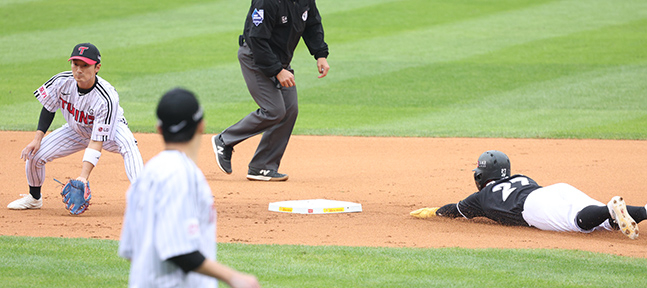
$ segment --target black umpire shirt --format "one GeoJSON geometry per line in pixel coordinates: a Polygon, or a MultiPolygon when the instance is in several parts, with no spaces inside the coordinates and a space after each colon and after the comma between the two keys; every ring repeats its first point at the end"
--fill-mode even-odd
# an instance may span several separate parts
{"type": "Polygon", "coordinates": [[[504,225],[525,226],[529,226],[522,216],[523,208],[526,199],[529,194],[542,187],[529,177],[518,174],[488,184],[480,191],[473,194],[462,200],[457,204],[448,204],[440,208],[436,213],[440,216],[454,218],[462,216],[469,219],[476,217],[486,217],[499,223],[504,225]]]}
{"type": "Polygon", "coordinates": [[[276,76],[283,68],[287,68],[291,61],[298,42],[302,37],[311,54],[317,59],[328,56],[328,47],[324,40],[324,33],[320,15],[315,4],[315,0],[253,0],[245,22],[243,36],[245,41],[252,51],[255,63],[264,74],[269,77],[276,76]]]}

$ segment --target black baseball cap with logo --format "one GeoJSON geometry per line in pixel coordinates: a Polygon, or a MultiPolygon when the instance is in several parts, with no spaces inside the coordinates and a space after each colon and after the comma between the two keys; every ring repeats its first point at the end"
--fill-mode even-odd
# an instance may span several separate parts
{"type": "Polygon", "coordinates": [[[90,43],[82,43],[76,45],[73,50],[71,56],[68,61],[75,59],[81,60],[85,62],[90,65],[93,65],[101,62],[101,56],[99,51],[96,46],[90,43]]]}
{"type": "Polygon", "coordinates": [[[190,140],[193,135],[198,124],[203,118],[203,110],[194,94],[186,89],[180,88],[174,88],[163,95],[159,102],[156,112],[158,119],[158,125],[161,129],[167,142],[182,142],[190,140]]]}

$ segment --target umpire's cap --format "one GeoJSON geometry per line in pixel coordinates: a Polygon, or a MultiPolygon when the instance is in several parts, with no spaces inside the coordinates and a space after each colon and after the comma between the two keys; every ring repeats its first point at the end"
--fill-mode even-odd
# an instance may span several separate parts
{"type": "Polygon", "coordinates": [[[186,89],[180,88],[174,88],[163,95],[159,102],[156,113],[158,120],[158,125],[161,129],[166,142],[184,142],[188,141],[192,138],[198,124],[203,118],[203,110],[194,94],[186,89]]]}

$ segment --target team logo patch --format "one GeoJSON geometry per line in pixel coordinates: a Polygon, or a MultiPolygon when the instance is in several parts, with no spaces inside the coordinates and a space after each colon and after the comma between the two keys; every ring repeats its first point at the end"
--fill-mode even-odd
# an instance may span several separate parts
{"type": "Polygon", "coordinates": [[[199,221],[195,218],[190,218],[185,221],[185,232],[187,235],[189,239],[195,239],[200,237],[200,228],[199,221]]]}
{"type": "Polygon", "coordinates": [[[47,93],[46,89],[42,86],[38,89],[39,92],[42,96],[42,98],[46,98],[47,97],[47,93]]]}
{"type": "Polygon", "coordinates": [[[264,18],[264,10],[262,9],[259,10],[255,8],[251,16],[252,16],[252,21],[255,25],[256,26],[260,25],[263,22],[264,18]]]}
{"type": "Polygon", "coordinates": [[[96,130],[96,135],[101,136],[108,136],[110,131],[109,124],[104,124],[102,125],[96,125],[98,126],[96,130]]]}
{"type": "Polygon", "coordinates": [[[282,24],[284,24],[288,22],[288,20],[287,16],[282,16],[281,19],[282,24]]]}
{"type": "Polygon", "coordinates": [[[305,11],[302,15],[302,20],[305,21],[307,20],[308,16],[308,11],[305,11]]]}

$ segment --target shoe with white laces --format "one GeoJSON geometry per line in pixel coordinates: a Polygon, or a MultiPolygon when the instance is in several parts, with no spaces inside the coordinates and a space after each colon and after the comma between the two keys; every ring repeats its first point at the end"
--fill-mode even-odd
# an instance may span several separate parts
{"type": "Polygon", "coordinates": [[[616,196],[611,199],[607,205],[612,218],[617,224],[622,233],[631,239],[636,239],[639,235],[639,230],[637,224],[627,211],[625,202],[622,197],[616,196]]]}
{"type": "Polygon", "coordinates": [[[247,178],[248,180],[263,181],[287,181],[289,177],[287,174],[278,173],[277,171],[269,169],[261,169],[249,168],[247,178]]]}
{"type": "Polygon", "coordinates": [[[8,204],[7,208],[15,210],[36,209],[40,209],[42,206],[42,196],[40,199],[36,199],[30,194],[21,194],[22,198],[19,199],[14,201],[9,204],[8,204]]]}

